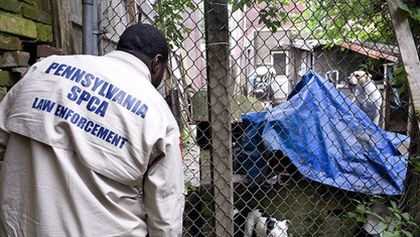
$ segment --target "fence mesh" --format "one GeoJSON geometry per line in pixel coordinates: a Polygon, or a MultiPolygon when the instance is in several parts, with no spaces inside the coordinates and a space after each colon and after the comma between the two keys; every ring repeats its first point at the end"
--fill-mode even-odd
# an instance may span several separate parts
{"type": "Polygon", "coordinates": [[[253,232],[270,233],[274,236],[363,236],[363,234],[398,233],[402,236],[416,233],[418,220],[419,201],[415,194],[419,188],[419,174],[409,161],[410,138],[416,123],[411,114],[409,95],[398,47],[386,1],[372,0],[244,1],[233,2],[192,0],[186,1],[107,0],[100,3],[100,26],[106,33],[101,36],[100,45],[102,54],[112,50],[119,36],[128,25],[139,21],[159,25],[171,40],[171,57],[164,84],[159,88],[171,107],[182,131],[185,184],[187,192],[183,236],[251,236],[253,232]]]}

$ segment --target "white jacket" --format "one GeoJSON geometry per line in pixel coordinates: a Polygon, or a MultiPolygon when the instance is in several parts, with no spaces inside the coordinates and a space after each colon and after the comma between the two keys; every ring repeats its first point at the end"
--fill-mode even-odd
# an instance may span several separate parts
{"type": "Polygon", "coordinates": [[[182,215],[184,207],[182,161],[179,146],[179,128],[165,101],[150,82],[150,74],[145,64],[130,54],[120,51],[115,51],[103,56],[78,55],[74,56],[51,56],[32,66],[24,78],[13,87],[0,104],[0,144],[2,149],[7,147],[0,179],[0,236],[85,236],[89,237],[130,236],[180,236],[182,231],[182,215]]]}

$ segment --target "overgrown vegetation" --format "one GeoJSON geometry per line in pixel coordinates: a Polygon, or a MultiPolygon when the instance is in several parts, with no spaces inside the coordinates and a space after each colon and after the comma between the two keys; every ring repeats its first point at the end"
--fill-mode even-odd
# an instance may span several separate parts
{"type": "Polygon", "coordinates": [[[398,88],[398,94],[401,95],[406,92],[408,88],[407,89],[408,85],[407,76],[403,66],[400,66],[396,68],[393,74],[393,77],[390,82],[396,87],[398,88]]]}
{"type": "Polygon", "coordinates": [[[410,157],[408,161],[410,165],[412,165],[416,172],[420,173],[420,156],[414,156],[410,157]]]}
{"type": "Polygon", "coordinates": [[[401,236],[412,237],[416,227],[416,225],[413,221],[413,219],[408,212],[403,212],[394,200],[389,200],[389,206],[384,210],[387,214],[386,215],[382,214],[382,215],[372,209],[372,206],[376,205],[379,203],[384,203],[383,198],[379,197],[374,197],[367,201],[362,201],[354,200],[357,204],[356,208],[351,212],[347,213],[348,217],[359,223],[364,224],[367,222],[368,218],[375,219],[376,224],[378,225],[373,227],[378,230],[382,230],[382,237],[399,237],[401,236]]]}
{"type": "Polygon", "coordinates": [[[418,1],[412,0],[410,1],[405,1],[406,3],[401,4],[400,7],[401,11],[406,14],[409,20],[411,28],[417,48],[417,49],[419,53],[420,45],[420,2],[418,1]]]}
{"type": "Polygon", "coordinates": [[[156,27],[163,31],[166,37],[169,41],[169,44],[172,50],[176,47],[180,47],[187,34],[192,30],[185,26],[183,17],[186,13],[194,11],[197,7],[193,0],[179,0],[175,1],[171,0],[159,0],[153,6],[157,14],[155,18],[156,27]]]}
{"type": "Polygon", "coordinates": [[[307,7],[301,16],[296,18],[296,21],[302,24],[304,32],[311,32],[311,37],[325,42],[338,43],[345,41],[368,41],[388,43],[396,41],[392,30],[386,1],[380,0],[355,0],[351,1],[345,0],[312,0],[307,3],[307,7]]]}
{"type": "Polygon", "coordinates": [[[232,12],[239,10],[245,11],[247,7],[248,9],[254,7],[257,5],[262,6],[259,12],[259,23],[262,23],[269,28],[272,32],[276,32],[280,28],[282,24],[288,21],[288,17],[286,13],[283,9],[289,5],[289,0],[281,0],[283,1],[275,0],[229,0],[229,2],[232,6],[232,12]]]}

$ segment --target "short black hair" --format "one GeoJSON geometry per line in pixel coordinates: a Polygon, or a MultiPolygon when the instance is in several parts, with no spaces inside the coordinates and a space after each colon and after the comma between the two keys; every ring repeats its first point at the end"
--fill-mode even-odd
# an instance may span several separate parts
{"type": "Polygon", "coordinates": [[[168,58],[168,54],[169,50],[167,42],[164,36],[158,29],[153,26],[149,24],[143,23],[137,23],[137,24],[130,26],[125,30],[121,36],[117,46],[117,50],[124,51],[131,54],[135,56],[143,61],[153,59],[157,54],[161,54],[164,62],[167,62],[168,58]]]}

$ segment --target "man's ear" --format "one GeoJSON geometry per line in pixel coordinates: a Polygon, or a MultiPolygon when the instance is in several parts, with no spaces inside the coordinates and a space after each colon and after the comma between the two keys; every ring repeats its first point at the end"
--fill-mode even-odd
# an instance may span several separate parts
{"type": "Polygon", "coordinates": [[[152,59],[151,64],[151,69],[153,73],[155,73],[159,71],[161,66],[163,65],[161,65],[162,59],[162,55],[158,54],[152,59]]]}

